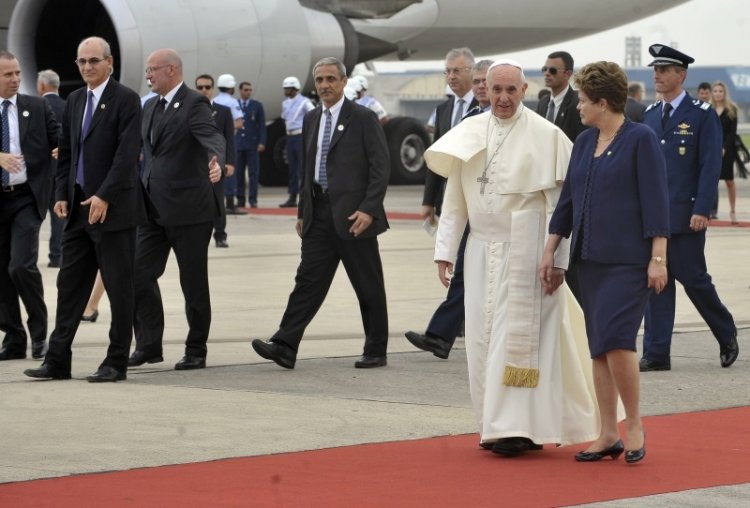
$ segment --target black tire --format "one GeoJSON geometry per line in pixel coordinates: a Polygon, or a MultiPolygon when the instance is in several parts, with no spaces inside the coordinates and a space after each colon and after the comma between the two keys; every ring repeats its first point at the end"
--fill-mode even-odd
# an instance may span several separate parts
{"type": "Polygon", "coordinates": [[[288,169],[285,150],[286,140],[286,133],[283,120],[277,118],[274,122],[267,126],[267,135],[266,150],[260,154],[260,168],[259,183],[264,186],[287,186],[288,180],[288,169]]]}
{"type": "Polygon", "coordinates": [[[411,185],[424,183],[425,175],[427,170],[423,155],[430,143],[430,139],[423,125],[415,119],[410,117],[393,117],[384,126],[391,162],[391,172],[390,183],[411,185]]]}

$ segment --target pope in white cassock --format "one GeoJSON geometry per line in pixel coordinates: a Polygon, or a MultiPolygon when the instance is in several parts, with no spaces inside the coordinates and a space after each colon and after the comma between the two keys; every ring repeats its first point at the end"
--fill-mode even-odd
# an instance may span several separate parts
{"type": "MultiPolygon", "coordinates": [[[[471,398],[479,428],[481,446],[508,457],[540,448],[543,443],[568,444],[593,440],[599,433],[598,409],[596,405],[583,314],[567,288],[546,295],[537,276],[546,238],[547,224],[557,202],[565,176],[572,145],[562,130],[522,105],[527,85],[521,66],[512,60],[498,60],[488,70],[487,79],[492,111],[466,119],[432,145],[425,155],[429,169],[448,178],[434,254],[442,284],[447,285],[467,219],[471,229],[465,252],[465,336],[471,398]]],[[[562,278],[568,263],[568,248],[558,248],[555,277],[562,278]]]]}

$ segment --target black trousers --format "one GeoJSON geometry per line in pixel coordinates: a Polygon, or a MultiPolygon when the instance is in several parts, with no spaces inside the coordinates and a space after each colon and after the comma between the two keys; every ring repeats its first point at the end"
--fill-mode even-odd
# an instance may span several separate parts
{"type": "Polygon", "coordinates": [[[56,370],[71,371],[71,347],[95,281],[97,271],[101,272],[102,278],[110,303],[112,319],[109,332],[110,342],[106,356],[102,364],[116,369],[121,372],[126,372],[129,351],[132,340],[134,301],[134,279],[135,227],[114,231],[104,231],[88,224],[89,206],[82,207],[77,204],[83,199],[76,196],[63,236],[62,244],[63,258],[57,281],[57,307],[55,328],[50,337],[49,348],[45,362],[56,370]]]}
{"type": "Polygon", "coordinates": [[[47,333],[47,308],[44,300],[42,276],[38,269],[39,232],[42,221],[38,213],[35,198],[27,184],[11,192],[2,192],[0,199],[0,331],[6,332],[2,346],[8,351],[26,351],[27,335],[23,325],[20,308],[19,295],[25,307],[28,317],[27,324],[32,341],[45,341],[47,333]]]}
{"type": "Polygon", "coordinates": [[[295,277],[295,286],[290,296],[279,329],[270,340],[284,342],[296,351],[307,327],[323,303],[341,261],[358,299],[365,334],[364,355],[373,356],[385,356],[388,342],[388,317],[383,272],[377,237],[362,239],[343,239],[335,232],[330,205],[326,197],[315,199],[313,225],[302,240],[301,261],[295,277]]]}
{"type": "Polygon", "coordinates": [[[163,352],[162,342],[164,330],[164,314],[158,279],[164,272],[170,251],[173,250],[178,264],[181,288],[185,299],[185,308],[189,329],[186,341],[185,355],[205,357],[207,352],[207,342],[211,321],[211,309],[207,265],[207,252],[213,226],[212,222],[179,226],[162,226],[151,222],[138,228],[135,262],[136,269],[135,288],[136,303],[134,327],[135,331],[136,349],[144,352],[148,356],[161,356],[163,352]]]}

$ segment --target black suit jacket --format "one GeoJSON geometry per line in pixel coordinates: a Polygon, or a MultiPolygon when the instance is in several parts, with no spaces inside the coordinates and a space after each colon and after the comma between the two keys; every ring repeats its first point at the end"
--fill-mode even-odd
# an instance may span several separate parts
{"type": "MultiPolygon", "coordinates": [[[[446,179],[443,177],[431,171],[427,171],[425,178],[425,185],[422,204],[435,207],[437,213],[439,216],[443,197],[446,179]]],[[[453,116],[454,98],[450,97],[445,101],[439,104],[436,109],[436,113],[433,142],[438,140],[443,135],[451,129],[453,116]]],[[[471,102],[464,111],[467,113],[473,109],[479,107],[477,99],[473,98],[471,102]]]]}
{"type": "MultiPolygon", "coordinates": [[[[565,95],[556,116],[554,123],[567,135],[570,140],[574,142],[577,137],[586,127],[582,124],[577,107],[579,101],[577,92],[568,86],[568,90],[565,95]]],[[[548,107],[551,100],[551,96],[547,96],[540,101],[537,107],[537,113],[546,117],[548,107]]]]}
{"type": "Polygon", "coordinates": [[[95,195],[108,203],[106,222],[92,225],[104,231],[114,231],[134,227],[145,219],[143,196],[138,180],[138,161],[140,149],[139,129],[141,118],[140,99],[137,93],[111,78],[104,90],[94,113],[85,139],[81,140],[81,130],[87,97],[87,86],[76,90],[68,97],[63,118],[55,190],[57,201],[66,201],[70,209],[79,204],[75,202],[76,176],[80,144],[83,143],[84,170],[84,193],[86,198],[95,195]]]}
{"type": "Polygon", "coordinates": [[[632,121],[642,123],[644,120],[644,115],[646,107],[645,105],[637,101],[633,97],[628,97],[625,107],[625,116],[632,121]]]}
{"type": "Polygon", "coordinates": [[[51,152],[58,144],[59,125],[49,105],[42,98],[20,94],[18,93],[16,102],[18,117],[20,145],[26,167],[27,181],[34,196],[38,214],[41,219],[45,218],[49,204],[52,185],[49,175],[49,166],[51,158],[51,152]]]}
{"type": "MultiPolygon", "coordinates": [[[[66,102],[57,93],[48,93],[42,97],[51,108],[53,112],[59,128],[61,128],[66,102]]],[[[54,197],[54,182],[57,170],[57,159],[51,159],[49,173],[51,183],[50,187],[52,190],[51,197],[54,197]]]]}
{"type": "MultiPolygon", "coordinates": [[[[348,232],[352,222],[347,218],[356,211],[361,211],[373,216],[373,224],[356,238],[370,238],[388,230],[388,224],[383,204],[390,173],[390,158],[384,133],[376,114],[370,110],[345,99],[336,124],[333,128],[326,165],[330,203],[335,229],[341,239],[356,239],[348,232]]],[[[303,181],[298,214],[303,221],[302,237],[308,233],[313,220],[312,186],[314,181],[317,144],[322,108],[319,106],[305,115],[303,125],[303,181]]]]}
{"type": "MultiPolygon", "coordinates": [[[[235,156],[236,152],[235,145],[235,131],[234,122],[230,108],[216,103],[212,103],[212,114],[217,127],[226,141],[226,164],[235,166],[235,156]]],[[[219,204],[219,213],[223,215],[225,213],[224,198],[224,184],[222,179],[214,184],[214,191],[219,204]]]]}
{"type": "Polygon", "coordinates": [[[212,222],[220,212],[220,205],[208,176],[208,161],[216,154],[220,165],[224,168],[225,160],[226,142],[216,126],[208,99],[196,91],[190,89],[183,83],[167,107],[159,124],[151,131],[152,118],[160,97],[156,95],[144,104],[141,132],[145,164],[142,181],[147,191],[155,221],[162,226],[175,226],[212,222]]]}

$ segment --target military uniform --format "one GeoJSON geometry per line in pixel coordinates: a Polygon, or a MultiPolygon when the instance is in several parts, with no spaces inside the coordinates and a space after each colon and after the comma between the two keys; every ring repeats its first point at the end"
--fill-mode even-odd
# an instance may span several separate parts
{"type": "MultiPolygon", "coordinates": [[[[669,103],[659,101],[647,108],[644,115],[644,123],[652,128],[659,139],[667,166],[670,208],[670,238],[668,244],[668,284],[660,294],[652,294],[645,315],[644,351],[640,370],[670,370],[670,350],[675,314],[675,279],[682,284],[687,295],[709,327],[720,345],[722,366],[729,366],[735,360],[724,362],[728,349],[737,348],[736,336],[737,330],[732,316],[720,300],[707,269],[704,253],[706,230],[691,230],[691,218],[695,215],[709,217],[716,193],[721,164],[722,133],[718,117],[709,104],[693,99],[684,91],[669,103]],[[672,105],[668,109],[665,117],[666,104],[672,105]]],[[[656,59],[651,65],[677,65],[685,68],[693,59],[669,47],[656,45],[649,50],[656,59]]]]}
{"type": "Polygon", "coordinates": [[[263,105],[259,101],[252,99],[246,101],[240,100],[236,101],[244,116],[243,128],[236,132],[237,162],[236,172],[237,180],[237,198],[239,206],[244,206],[247,197],[251,207],[257,206],[258,185],[260,168],[258,145],[266,145],[267,134],[265,116],[263,105]],[[248,192],[246,196],[245,185],[245,171],[247,167],[248,192]]]}

